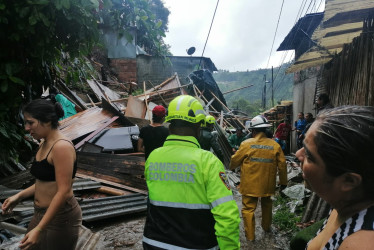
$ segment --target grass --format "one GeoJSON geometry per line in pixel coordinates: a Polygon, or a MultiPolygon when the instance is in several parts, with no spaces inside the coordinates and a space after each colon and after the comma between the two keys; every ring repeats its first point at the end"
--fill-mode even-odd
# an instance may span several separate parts
{"type": "Polygon", "coordinates": [[[281,197],[280,195],[276,195],[275,198],[274,204],[275,212],[273,215],[273,223],[279,230],[284,231],[290,234],[293,234],[301,230],[296,226],[296,223],[300,222],[302,216],[302,212],[303,208],[298,208],[295,212],[291,212],[288,204],[291,200],[292,199],[281,197]]]}

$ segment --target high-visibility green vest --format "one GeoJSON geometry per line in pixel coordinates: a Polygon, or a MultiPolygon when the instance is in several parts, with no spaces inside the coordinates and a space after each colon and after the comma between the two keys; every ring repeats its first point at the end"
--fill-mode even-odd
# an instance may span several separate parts
{"type": "Polygon", "coordinates": [[[175,249],[179,248],[188,249],[219,249],[240,249],[239,232],[239,226],[240,220],[238,208],[229,186],[223,165],[211,152],[202,150],[196,138],[189,136],[168,135],[163,147],[153,150],[146,162],[145,169],[145,176],[149,192],[148,212],[144,232],[143,242],[147,245],[167,249],[175,249]]]}

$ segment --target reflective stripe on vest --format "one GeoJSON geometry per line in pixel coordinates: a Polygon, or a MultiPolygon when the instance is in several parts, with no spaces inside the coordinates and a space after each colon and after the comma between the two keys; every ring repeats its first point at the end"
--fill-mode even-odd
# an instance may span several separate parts
{"type": "MultiPolygon", "coordinates": [[[[190,250],[192,249],[180,247],[173,245],[165,243],[150,239],[144,236],[143,237],[143,242],[144,242],[150,245],[164,249],[177,250],[190,250]]],[[[216,245],[215,247],[207,249],[205,250],[215,250],[219,249],[218,245],[217,247],[216,245]]]]}
{"type": "Polygon", "coordinates": [[[250,148],[261,149],[274,150],[274,147],[273,146],[265,145],[251,145],[250,148]]]}
{"type": "Polygon", "coordinates": [[[211,209],[220,205],[226,202],[233,200],[233,196],[232,195],[228,195],[230,196],[223,197],[212,202],[211,205],[205,204],[198,204],[182,203],[172,202],[158,201],[150,200],[151,205],[160,206],[175,208],[195,209],[211,209]]]}
{"type": "Polygon", "coordinates": [[[273,159],[259,158],[251,158],[250,161],[255,162],[272,163],[273,161],[273,159]]]}

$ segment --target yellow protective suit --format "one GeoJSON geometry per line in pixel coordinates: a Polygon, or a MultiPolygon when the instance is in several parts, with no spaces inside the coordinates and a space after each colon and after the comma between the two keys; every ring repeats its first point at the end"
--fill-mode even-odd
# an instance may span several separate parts
{"type": "Polygon", "coordinates": [[[277,172],[279,172],[280,182],[281,185],[287,185],[287,171],[285,159],[283,152],[279,144],[273,140],[266,137],[264,133],[260,132],[255,137],[242,142],[237,152],[232,156],[229,169],[233,169],[241,165],[241,181],[239,190],[242,195],[242,215],[244,223],[246,238],[251,241],[255,240],[255,218],[254,213],[257,206],[258,197],[261,197],[262,217],[262,226],[265,232],[270,230],[272,215],[272,199],[269,197],[275,193],[276,179],[277,172]]]}
{"type": "Polygon", "coordinates": [[[231,158],[230,169],[234,169],[241,165],[241,174],[240,193],[243,195],[257,197],[264,197],[273,195],[275,192],[277,170],[279,171],[280,185],[287,185],[287,171],[285,159],[283,152],[279,144],[273,140],[266,137],[265,133],[261,132],[255,136],[255,137],[242,142],[239,149],[231,158]]]}

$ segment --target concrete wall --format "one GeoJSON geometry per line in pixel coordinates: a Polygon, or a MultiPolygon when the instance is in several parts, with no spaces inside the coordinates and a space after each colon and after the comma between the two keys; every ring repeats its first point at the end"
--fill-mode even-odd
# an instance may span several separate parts
{"type": "MultiPolygon", "coordinates": [[[[315,116],[314,104],[315,92],[317,82],[320,72],[319,68],[311,68],[306,70],[301,71],[294,74],[293,100],[293,118],[291,123],[294,129],[294,122],[297,121],[299,112],[303,112],[304,114],[310,112],[315,116]]],[[[291,152],[297,152],[296,139],[296,132],[293,130],[291,138],[291,152]]]]}

